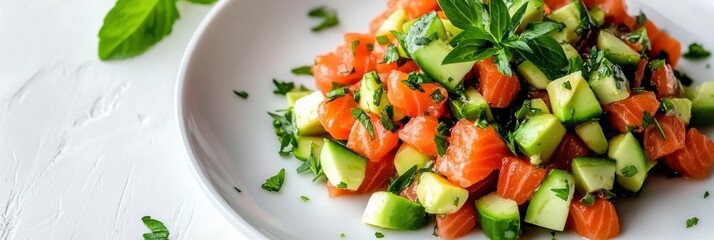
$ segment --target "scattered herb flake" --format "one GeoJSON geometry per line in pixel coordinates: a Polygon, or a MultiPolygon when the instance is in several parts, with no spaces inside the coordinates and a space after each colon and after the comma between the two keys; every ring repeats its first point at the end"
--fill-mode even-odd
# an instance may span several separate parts
{"type": "Polygon", "coordinates": [[[341,182],[335,186],[338,188],[347,188],[347,184],[343,182],[341,182]]]}
{"type": "Polygon", "coordinates": [[[383,93],[383,89],[382,84],[379,84],[377,89],[375,91],[374,89],[373,100],[373,104],[376,106],[380,106],[381,104],[383,93]]]}
{"type": "Polygon", "coordinates": [[[276,87],[276,90],[273,91],[274,94],[282,95],[286,95],[289,92],[295,88],[295,84],[292,82],[283,82],[276,80],[278,79],[273,79],[272,81],[276,87]]]}
{"type": "Polygon", "coordinates": [[[609,199],[613,199],[617,197],[617,195],[611,191],[606,189],[602,189],[601,191],[602,197],[609,200],[609,199]]]}
{"type": "Polygon", "coordinates": [[[303,202],[308,202],[311,200],[309,198],[305,196],[302,196],[300,197],[303,202]]]}
{"type": "Polygon", "coordinates": [[[438,103],[444,100],[445,96],[443,95],[442,94],[440,89],[435,89],[430,95],[430,96],[435,103],[438,103]]]}
{"type": "Polygon", "coordinates": [[[397,62],[400,58],[398,51],[398,49],[395,45],[390,43],[391,44],[387,45],[385,53],[383,57],[382,62],[386,64],[390,64],[394,62],[397,62]]]}
{"type": "Polygon", "coordinates": [[[460,198],[458,197],[454,197],[453,204],[454,206],[458,206],[459,202],[460,202],[460,198]]]}
{"type": "Polygon", "coordinates": [[[550,190],[556,194],[556,197],[560,198],[565,201],[567,201],[569,196],[570,191],[568,182],[569,181],[565,180],[565,188],[556,189],[552,189],[550,190]]]}
{"type": "Polygon", "coordinates": [[[417,171],[417,167],[418,166],[414,165],[393,181],[389,184],[388,189],[388,191],[394,194],[399,195],[403,190],[407,188],[411,185],[413,181],[416,176],[417,171]]]}
{"type": "Polygon", "coordinates": [[[707,58],[712,54],[702,46],[704,45],[695,42],[690,44],[687,52],[683,54],[684,57],[688,59],[695,60],[699,60],[707,58]]]}
{"type": "Polygon", "coordinates": [[[594,195],[591,193],[589,193],[584,196],[584,197],[580,199],[580,202],[588,206],[592,206],[596,200],[594,195]]]}
{"type": "Polygon", "coordinates": [[[638,26],[642,26],[646,23],[647,19],[647,17],[641,10],[639,14],[639,15],[636,16],[636,23],[638,26]]]}
{"type": "Polygon", "coordinates": [[[625,177],[631,177],[638,173],[638,169],[634,166],[630,165],[630,166],[625,167],[620,170],[621,174],[625,177]]]}
{"type": "Polygon", "coordinates": [[[393,108],[391,105],[387,105],[380,114],[380,121],[383,127],[393,133],[395,133],[399,128],[399,127],[393,120],[393,108]]]}
{"type": "Polygon", "coordinates": [[[312,18],[322,18],[323,20],[321,23],[315,26],[310,29],[314,32],[319,32],[324,30],[339,25],[339,20],[337,16],[337,12],[324,6],[320,6],[313,9],[308,12],[308,16],[312,18]]]}
{"type": "Polygon", "coordinates": [[[389,43],[389,39],[387,35],[379,35],[381,36],[377,36],[376,39],[379,44],[385,44],[389,43]]]}
{"type": "Polygon", "coordinates": [[[292,108],[287,110],[282,110],[275,113],[268,112],[269,116],[273,117],[273,127],[281,145],[280,147],[279,154],[284,157],[288,156],[292,149],[298,145],[295,135],[298,132],[292,121],[293,115],[292,108]],[[283,115],[277,114],[281,111],[285,113],[283,115]]]}
{"type": "Polygon", "coordinates": [[[365,113],[362,109],[358,108],[353,108],[351,111],[354,118],[361,123],[368,133],[371,139],[375,138],[374,128],[371,122],[371,120],[367,113],[365,113]]]}
{"type": "Polygon", "coordinates": [[[142,217],[142,221],[147,228],[152,232],[148,233],[144,233],[142,237],[146,240],[168,240],[169,234],[170,234],[168,229],[162,222],[152,218],[149,216],[142,217]]]}
{"type": "Polygon", "coordinates": [[[689,228],[690,228],[697,225],[699,220],[697,217],[693,217],[691,218],[686,220],[686,227],[689,228]]]}
{"type": "Polygon", "coordinates": [[[631,89],[633,90],[632,91],[636,94],[640,94],[644,92],[645,90],[645,88],[643,87],[635,87],[631,89]]]}
{"type": "Polygon", "coordinates": [[[333,89],[327,93],[327,102],[331,102],[334,101],[334,100],[344,96],[349,92],[349,89],[346,87],[338,87],[340,88],[333,89]]]}
{"type": "Polygon", "coordinates": [[[708,196],[709,197],[710,194],[709,191],[706,191],[704,194],[704,195],[705,200],[708,196]]]}
{"type": "Polygon", "coordinates": [[[384,236],[385,235],[380,232],[375,232],[375,237],[379,239],[379,238],[383,238],[384,236]]]}
{"type": "Polygon", "coordinates": [[[446,138],[448,134],[449,128],[444,122],[440,122],[437,126],[436,131],[437,129],[437,133],[434,137],[434,140],[437,147],[437,152],[439,156],[443,156],[445,153],[448,146],[448,141],[447,143],[446,138]]]}
{"type": "Polygon", "coordinates": [[[366,47],[369,52],[372,52],[374,48],[374,45],[370,43],[366,44],[366,47]]]}
{"type": "Polygon", "coordinates": [[[663,66],[664,66],[665,62],[665,60],[663,59],[657,59],[650,62],[651,69],[654,70],[658,69],[663,66]]]}
{"type": "Polygon", "coordinates": [[[360,41],[358,40],[353,40],[351,43],[351,49],[354,57],[357,53],[357,47],[360,45],[360,41]]]}
{"type": "Polygon", "coordinates": [[[261,185],[261,188],[267,191],[272,192],[279,192],[284,182],[285,178],[285,170],[283,167],[276,175],[271,177],[267,179],[265,183],[261,185]]]}
{"type": "Polygon", "coordinates": [[[246,91],[241,91],[233,90],[233,93],[239,97],[241,97],[242,99],[246,99],[250,96],[249,95],[246,91]]]}
{"type": "Polygon", "coordinates": [[[239,193],[242,193],[242,191],[238,188],[234,186],[233,188],[239,193]]]}
{"type": "Polygon", "coordinates": [[[314,182],[321,178],[321,177],[325,175],[323,171],[321,166],[320,161],[318,161],[314,151],[313,150],[317,146],[313,143],[309,143],[311,144],[310,149],[310,153],[311,153],[308,157],[296,170],[298,174],[301,174],[309,171],[313,173],[314,176],[313,181],[314,182]]]}
{"type": "Polygon", "coordinates": [[[572,90],[572,87],[570,81],[566,81],[563,83],[563,87],[569,90],[572,90]]]}
{"type": "Polygon", "coordinates": [[[312,68],[314,66],[310,65],[306,65],[302,66],[296,67],[290,70],[295,75],[307,75],[311,76],[313,75],[312,68]]]}

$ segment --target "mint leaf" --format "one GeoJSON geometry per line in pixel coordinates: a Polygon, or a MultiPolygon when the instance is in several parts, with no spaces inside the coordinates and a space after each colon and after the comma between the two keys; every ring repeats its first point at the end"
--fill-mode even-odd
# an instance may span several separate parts
{"type": "Polygon", "coordinates": [[[233,93],[239,97],[244,98],[242,99],[247,99],[249,95],[246,91],[241,91],[233,90],[233,93]]]}
{"type": "Polygon", "coordinates": [[[286,95],[288,91],[289,92],[295,88],[295,84],[292,82],[286,82],[278,81],[277,79],[273,79],[272,81],[276,88],[277,89],[272,92],[275,94],[282,95],[286,95]]]}
{"type": "Polygon", "coordinates": [[[694,218],[687,219],[686,222],[686,227],[689,228],[690,228],[697,225],[699,220],[697,217],[692,217],[694,218]]]}
{"type": "Polygon", "coordinates": [[[650,66],[652,70],[656,70],[664,66],[665,62],[665,60],[663,59],[655,59],[657,60],[653,60],[650,62],[650,66]]]}
{"type": "Polygon", "coordinates": [[[386,48],[386,51],[383,57],[382,62],[386,64],[390,64],[394,62],[397,62],[400,58],[398,51],[398,48],[394,45],[390,43],[386,48]]]}
{"type": "Polygon", "coordinates": [[[399,128],[399,127],[393,120],[393,109],[392,105],[387,105],[380,114],[380,121],[383,127],[393,133],[395,133],[399,128]]]}
{"type": "Polygon", "coordinates": [[[584,197],[580,199],[580,202],[587,206],[592,206],[596,200],[594,195],[591,193],[589,193],[584,196],[584,197]]]}
{"type": "Polygon", "coordinates": [[[461,29],[466,29],[470,27],[474,27],[481,26],[481,16],[480,16],[483,11],[483,7],[481,1],[465,0],[438,0],[438,4],[449,20],[451,21],[453,25],[461,29]]]}
{"type": "Polygon", "coordinates": [[[345,87],[341,87],[339,88],[333,89],[326,94],[327,98],[327,102],[331,102],[334,101],[334,100],[344,96],[349,92],[349,88],[345,87]]]}
{"type": "Polygon", "coordinates": [[[565,180],[565,188],[557,189],[551,189],[551,191],[555,193],[556,197],[560,198],[565,201],[567,201],[570,193],[570,186],[567,180],[565,180]]]}
{"type": "Polygon", "coordinates": [[[448,135],[449,128],[444,122],[440,122],[436,127],[437,133],[434,137],[434,140],[437,147],[437,152],[439,156],[443,156],[445,154],[446,150],[448,147],[448,141],[447,143],[446,138],[448,135]]]}
{"type": "Polygon", "coordinates": [[[269,116],[273,119],[273,125],[275,133],[278,138],[281,145],[280,147],[279,154],[284,157],[289,155],[289,154],[298,144],[295,134],[297,133],[297,129],[293,124],[293,113],[291,108],[287,110],[281,110],[274,113],[268,112],[269,116]],[[278,114],[284,111],[283,115],[278,114]]]}
{"type": "Polygon", "coordinates": [[[136,56],[142,53],[171,33],[173,25],[179,17],[179,13],[174,0],[118,0],[115,5],[107,14],[98,35],[99,39],[98,52],[99,58],[104,61],[127,58],[136,56]]]}
{"type": "Polygon", "coordinates": [[[491,0],[488,5],[489,15],[489,30],[494,39],[498,42],[502,40],[505,32],[510,23],[510,14],[506,5],[503,0],[491,0]]]}
{"type": "Polygon", "coordinates": [[[442,65],[450,64],[455,63],[475,61],[479,61],[487,58],[492,56],[498,52],[498,48],[489,48],[483,49],[473,48],[468,45],[460,45],[455,48],[449,52],[442,62],[442,65]]]}
{"type": "Polygon", "coordinates": [[[152,232],[148,233],[144,233],[142,237],[146,240],[168,240],[169,235],[169,231],[162,222],[151,218],[150,216],[144,216],[143,218],[142,216],[142,221],[147,228],[152,232]]]}
{"type": "Polygon", "coordinates": [[[353,117],[358,120],[357,121],[361,123],[368,133],[371,139],[374,139],[375,137],[374,129],[369,116],[362,109],[358,108],[353,108],[351,111],[353,117]]]}
{"type": "Polygon", "coordinates": [[[712,54],[707,50],[700,44],[695,42],[690,44],[687,52],[683,54],[684,57],[688,59],[695,60],[699,60],[704,59],[710,56],[712,54]]]}
{"type": "Polygon", "coordinates": [[[441,93],[440,89],[435,89],[430,95],[430,96],[435,103],[438,103],[444,100],[445,96],[441,93]]]}
{"type": "Polygon", "coordinates": [[[285,170],[283,167],[276,175],[271,177],[266,180],[266,182],[261,185],[261,188],[267,191],[272,192],[279,192],[284,182],[285,178],[285,170]]]}
{"type": "Polygon", "coordinates": [[[563,29],[565,25],[563,23],[555,22],[534,22],[536,23],[531,23],[526,26],[520,36],[521,39],[533,39],[541,36],[553,31],[559,31],[563,29]]]}
{"type": "Polygon", "coordinates": [[[315,26],[310,29],[314,32],[319,32],[324,30],[339,25],[339,20],[337,16],[337,12],[335,10],[327,8],[324,6],[320,6],[309,11],[308,16],[312,18],[321,18],[323,19],[321,23],[315,26]]]}
{"type": "Polygon", "coordinates": [[[394,194],[398,195],[405,189],[409,187],[413,181],[416,175],[417,171],[417,167],[418,166],[414,165],[393,181],[389,184],[388,189],[388,191],[394,194]]]}
{"type": "Polygon", "coordinates": [[[569,63],[563,49],[557,41],[548,35],[542,35],[540,36],[526,41],[526,42],[534,52],[532,53],[516,49],[517,52],[522,55],[525,59],[530,61],[540,69],[546,71],[559,71],[568,66],[569,63]]]}
{"type": "Polygon", "coordinates": [[[526,11],[528,6],[528,2],[524,2],[517,10],[513,15],[511,18],[509,26],[507,28],[507,34],[506,38],[507,38],[514,35],[519,26],[522,22],[526,11]]]}
{"type": "Polygon", "coordinates": [[[308,202],[311,200],[309,198],[305,196],[302,196],[300,197],[303,202],[308,202]]]}
{"type": "Polygon", "coordinates": [[[384,236],[385,235],[380,232],[375,232],[375,237],[379,239],[379,238],[383,238],[384,236]]]}
{"type": "Polygon", "coordinates": [[[505,75],[509,77],[513,76],[512,75],[512,71],[510,65],[510,57],[506,49],[500,49],[495,56],[494,61],[499,71],[500,72],[505,75]]]}
{"type": "Polygon", "coordinates": [[[347,184],[343,182],[341,182],[335,186],[338,188],[347,188],[347,184]]]}

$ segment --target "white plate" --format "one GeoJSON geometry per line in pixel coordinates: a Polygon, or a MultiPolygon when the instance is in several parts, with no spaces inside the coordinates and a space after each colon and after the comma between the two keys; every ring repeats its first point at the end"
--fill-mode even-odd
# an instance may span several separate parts
{"type": "MultiPolygon", "coordinates": [[[[359,223],[368,196],[329,199],[324,184],[311,182],[311,176],[298,176],[295,171],[301,162],[294,159],[283,159],[277,154],[279,145],[274,134],[271,119],[265,112],[287,108],[284,97],[274,95],[271,79],[291,80],[314,87],[311,78],[292,76],[289,70],[293,67],[312,63],[314,56],[334,49],[341,41],[344,31],[366,31],[369,21],[385,8],[385,1],[371,0],[223,0],[213,10],[199,29],[187,50],[182,64],[177,87],[178,118],[195,177],[213,202],[233,224],[251,239],[338,239],[339,233],[345,233],[348,239],[373,239],[376,231],[384,233],[387,239],[431,239],[432,227],[426,227],[420,231],[406,232],[383,230],[359,223]],[[341,25],[337,28],[316,34],[310,33],[310,27],[318,22],[305,16],[309,9],[323,4],[338,9],[341,25]],[[280,168],[285,168],[287,173],[285,184],[279,194],[267,192],[259,188],[265,179],[277,173],[280,168]],[[251,95],[246,101],[233,95],[233,89],[246,91],[251,95]],[[310,199],[306,204],[299,198],[303,195],[310,199]],[[238,194],[234,186],[243,191],[238,194]]],[[[622,228],[621,238],[626,239],[695,239],[712,238],[714,226],[714,198],[703,199],[703,193],[708,190],[714,193],[713,178],[703,181],[668,180],[661,177],[651,177],[639,198],[618,202],[617,207],[622,228]],[[699,226],[689,229],[684,228],[686,219],[695,216],[700,218],[699,226]]],[[[674,36],[680,38],[685,46],[695,40],[714,50],[714,33],[705,21],[714,11],[713,4],[702,1],[640,1],[630,1],[630,12],[636,12],[641,7],[655,22],[674,36]]],[[[694,63],[682,60],[679,67],[697,79],[710,79],[703,63],[694,63]]],[[[541,240],[550,237],[549,231],[535,231],[529,227],[526,237],[538,236],[541,240]]],[[[480,231],[474,231],[466,239],[486,239],[480,231]]],[[[559,239],[577,238],[574,234],[558,233],[559,239]]],[[[712,128],[705,130],[710,137],[714,137],[712,128]]]]}

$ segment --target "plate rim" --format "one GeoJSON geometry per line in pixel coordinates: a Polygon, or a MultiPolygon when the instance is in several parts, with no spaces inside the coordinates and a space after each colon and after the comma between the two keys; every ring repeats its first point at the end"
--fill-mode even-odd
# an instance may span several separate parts
{"type": "Polygon", "coordinates": [[[174,88],[174,101],[175,117],[181,137],[181,145],[183,145],[184,154],[188,157],[184,163],[188,165],[189,169],[193,178],[199,186],[203,194],[221,214],[224,218],[234,226],[241,234],[249,239],[267,239],[267,237],[261,233],[244,218],[237,213],[220,195],[218,191],[208,178],[203,168],[198,162],[198,158],[189,138],[186,122],[186,105],[185,98],[188,66],[191,65],[196,54],[196,48],[205,39],[205,33],[226,8],[230,4],[237,0],[226,0],[217,2],[203,19],[194,32],[184,52],[179,66],[176,84],[174,88]]]}

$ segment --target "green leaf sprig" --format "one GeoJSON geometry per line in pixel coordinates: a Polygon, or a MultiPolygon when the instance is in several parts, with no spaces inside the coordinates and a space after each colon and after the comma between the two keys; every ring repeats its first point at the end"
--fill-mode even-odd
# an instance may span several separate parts
{"type": "Polygon", "coordinates": [[[564,28],[563,24],[552,22],[543,22],[529,23],[520,34],[517,33],[518,27],[523,20],[527,4],[522,5],[511,17],[505,2],[501,0],[491,0],[487,7],[477,1],[449,0],[439,0],[438,2],[441,8],[454,25],[464,31],[452,39],[451,44],[456,46],[445,58],[441,64],[447,64],[482,60],[493,56],[499,71],[508,76],[512,75],[510,64],[511,59],[516,57],[530,61],[545,72],[558,72],[567,67],[569,63],[562,48],[555,39],[546,34],[552,31],[558,31],[564,28]]]}
{"type": "Polygon", "coordinates": [[[142,217],[142,221],[147,228],[152,232],[148,233],[144,233],[142,237],[146,240],[167,240],[169,236],[169,230],[161,221],[154,219],[149,216],[142,217]]]}

